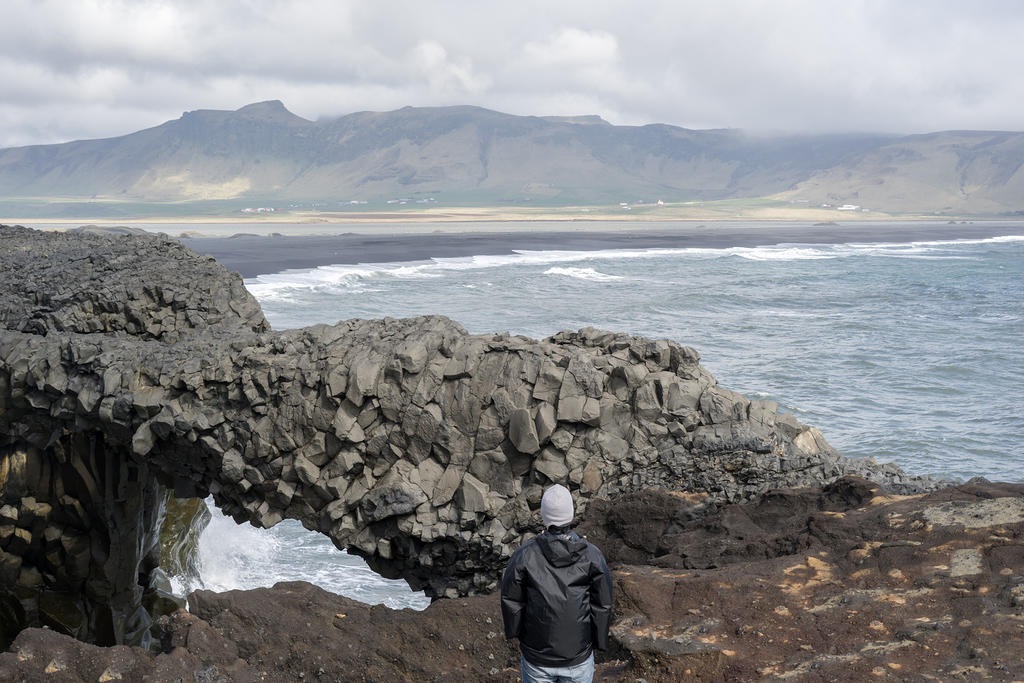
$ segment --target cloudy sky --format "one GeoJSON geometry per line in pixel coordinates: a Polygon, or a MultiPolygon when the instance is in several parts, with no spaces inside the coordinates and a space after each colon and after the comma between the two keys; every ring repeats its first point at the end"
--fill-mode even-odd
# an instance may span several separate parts
{"type": "Polygon", "coordinates": [[[4,0],[0,16],[0,147],[117,135],[158,124],[195,108],[234,109],[257,100],[280,99],[294,112],[309,119],[406,106],[473,104],[516,114],[598,114],[616,124],[668,123],[693,128],[726,127],[781,131],[879,131],[905,133],[964,128],[1024,130],[1024,3],[1013,0],[656,0],[629,3],[598,0],[380,0],[353,2],[345,0],[176,0],[4,0]]]}

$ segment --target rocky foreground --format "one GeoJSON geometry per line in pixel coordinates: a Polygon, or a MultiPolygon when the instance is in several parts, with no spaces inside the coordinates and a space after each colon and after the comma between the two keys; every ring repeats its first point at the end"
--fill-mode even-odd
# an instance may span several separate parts
{"type": "MultiPolygon", "coordinates": [[[[592,504],[579,530],[603,547],[615,571],[615,615],[611,650],[599,659],[598,678],[605,681],[878,680],[1021,680],[1024,676],[1024,486],[977,481],[924,495],[888,496],[868,481],[850,476],[823,488],[781,489],[748,504],[718,506],[702,496],[665,491],[643,491],[592,504]]],[[[0,680],[457,681],[517,681],[517,648],[503,640],[497,596],[437,600],[423,612],[372,607],[329,593],[307,583],[283,583],[269,589],[215,593],[200,590],[190,596],[191,614],[182,610],[159,620],[161,654],[124,646],[99,648],[44,629],[26,629],[0,658],[0,680]]]]}

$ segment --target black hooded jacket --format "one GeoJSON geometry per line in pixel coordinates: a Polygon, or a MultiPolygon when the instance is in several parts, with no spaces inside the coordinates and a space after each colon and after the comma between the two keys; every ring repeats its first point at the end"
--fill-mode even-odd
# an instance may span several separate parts
{"type": "Polygon", "coordinates": [[[566,528],[552,527],[519,548],[512,556],[501,583],[501,606],[506,638],[519,638],[523,655],[532,665],[550,667],[573,666],[586,660],[595,647],[600,650],[607,649],[612,600],[612,584],[609,570],[600,549],[566,528]]]}

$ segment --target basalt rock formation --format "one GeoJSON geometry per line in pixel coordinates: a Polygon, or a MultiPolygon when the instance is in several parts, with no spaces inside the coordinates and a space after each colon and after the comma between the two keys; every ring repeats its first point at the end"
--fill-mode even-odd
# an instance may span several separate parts
{"type": "Polygon", "coordinates": [[[592,500],[654,487],[703,492],[718,502],[744,501],[773,488],[828,482],[854,472],[902,489],[935,484],[871,462],[846,460],[821,435],[767,401],[753,401],[719,386],[689,347],[588,328],[539,341],[512,335],[472,335],[445,317],[346,321],[289,331],[272,331],[238,275],[162,236],[63,234],[2,227],[0,239],[0,609],[13,630],[40,623],[100,644],[145,642],[152,616],[144,604],[154,593],[160,554],[158,535],[167,488],[178,498],[211,496],[235,521],[268,527],[290,517],[364,557],[376,570],[440,597],[491,591],[512,550],[538,530],[542,486],[555,481],[571,488],[581,514],[592,500]]]}
{"type": "MultiPolygon", "coordinates": [[[[591,503],[578,529],[604,548],[613,569],[615,610],[609,651],[598,655],[596,681],[836,681],[1021,680],[1024,674],[1020,645],[1024,621],[1024,485],[978,481],[917,496],[888,496],[866,480],[847,476],[825,487],[777,490],[745,504],[718,504],[703,495],[651,490],[591,503]]],[[[159,653],[124,647],[100,648],[42,629],[26,629],[0,658],[0,679],[7,680],[135,680],[482,681],[518,682],[518,648],[503,639],[497,595],[434,601],[424,612],[365,605],[298,581],[247,591],[195,592],[189,598],[191,613],[180,611],[158,619],[159,653]]]]}

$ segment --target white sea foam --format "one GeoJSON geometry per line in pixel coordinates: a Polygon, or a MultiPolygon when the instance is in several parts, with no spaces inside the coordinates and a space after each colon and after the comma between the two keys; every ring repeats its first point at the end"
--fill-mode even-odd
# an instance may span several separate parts
{"type": "MultiPolygon", "coordinates": [[[[291,270],[245,279],[245,286],[259,299],[288,301],[310,290],[366,292],[373,282],[382,283],[390,279],[423,279],[444,277],[447,272],[475,271],[494,268],[539,266],[605,260],[678,258],[713,259],[734,257],[754,261],[789,261],[835,259],[864,256],[934,259],[960,257],[950,252],[961,246],[1007,243],[1024,241],[1024,234],[980,239],[918,241],[899,243],[782,244],[752,247],[704,248],[669,248],[584,250],[515,250],[512,254],[443,258],[411,262],[392,262],[346,265],[331,265],[302,270],[291,270]]],[[[580,267],[544,273],[595,280],[612,278],[590,268],[580,267]]]]}
{"type": "Polygon", "coordinates": [[[962,245],[971,245],[995,243],[1017,242],[1024,241],[1024,235],[1006,235],[980,239],[963,239],[940,241],[920,241],[910,243],[916,246],[962,245]]]}
{"type": "Polygon", "coordinates": [[[839,254],[827,248],[778,245],[776,246],[747,248],[739,247],[727,249],[728,255],[737,256],[751,260],[766,261],[785,261],[826,259],[837,258],[839,254]]]}
{"type": "Polygon", "coordinates": [[[268,274],[246,279],[245,284],[251,293],[258,298],[280,298],[292,297],[297,293],[317,289],[342,289],[365,288],[370,282],[383,278],[410,279],[442,277],[440,273],[433,272],[431,262],[397,262],[389,263],[346,265],[330,265],[309,269],[286,270],[279,273],[268,274]]]}
{"type": "Polygon", "coordinates": [[[931,260],[979,260],[973,257],[949,255],[930,254],[892,253],[882,253],[877,255],[886,258],[908,259],[931,260]]]}
{"type": "Polygon", "coordinates": [[[612,281],[625,279],[621,276],[607,274],[596,271],[592,268],[560,267],[556,266],[548,269],[543,273],[546,275],[557,275],[591,281],[612,281]]]}
{"type": "Polygon", "coordinates": [[[219,591],[268,587],[280,581],[309,581],[327,590],[371,604],[384,604],[396,608],[410,607],[422,610],[430,601],[422,594],[411,591],[404,581],[386,579],[373,572],[361,559],[339,550],[323,535],[306,530],[293,520],[287,520],[268,530],[237,524],[214,507],[209,499],[212,517],[199,542],[200,585],[189,585],[180,577],[172,577],[173,588],[183,594],[198,587],[219,591]]]}
{"type": "Polygon", "coordinates": [[[241,526],[211,506],[208,500],[212,514],[211,521],[201,535],[198,549],[200,570],[200,586],[182,586],[182,577],[173,577],[174,588],[186,590],[197,587],[218,591],[252,588],[272,584],[277,571],[273,564],[280,552],[280,543],[277,536],[247,525],[241,526]]]}
{"type": "Polygon", "coordinates": [[[988,238],[978,239],[934,240],[914,241],[902,243],[875,242],[869,243],[851,243],[835,245],[835,248],[847,248],[854,252],[867,252],[876,253],[892,252],[924,254],[945,247],[952,247],[1019,242],[1024,241],[1024,235],[1008,235],[988,238]]]}

